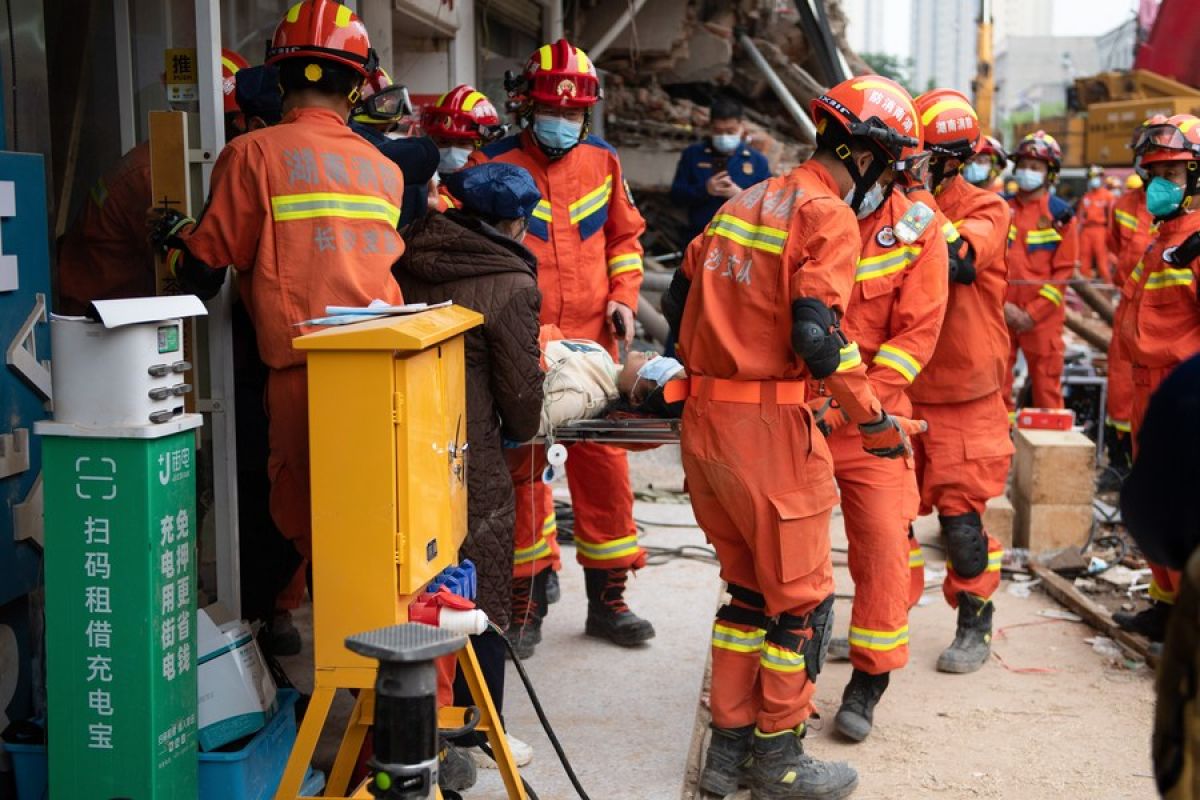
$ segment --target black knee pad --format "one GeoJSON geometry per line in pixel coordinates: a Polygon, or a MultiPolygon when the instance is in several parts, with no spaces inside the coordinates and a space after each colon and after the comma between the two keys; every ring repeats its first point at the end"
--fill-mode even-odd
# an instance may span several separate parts
{"type": "Polygon", "coordinates": [[[731,583],[727,585],[727,590],[732,598],[747,607],[760,610],[765,608],[765,597],[760,593],[738,585],[731,583]]]}
{"type": "Polygon", "coordinates": [[[953,516],[939,516],[947,546],[947,557],[956,574],[964,578],[973,578],[983,573],[988,565],[987,538],[983,530],[980,515],[974,511],[966,514],[953,516]]]}
{"type": "Polygon", "coordinates": [[[781,647],[795,650],[804,655],[806,670],[811,681],[815,681],[823,666],[833,634],[834,608],[834,596],[830,595],[808,614],[800,616],[788,614],[781,614],[772,628],[768,630],[766,639],[781,647]],[[811,629],[811,636],[806,639],[793,631],[806,628],[811,629]]]}

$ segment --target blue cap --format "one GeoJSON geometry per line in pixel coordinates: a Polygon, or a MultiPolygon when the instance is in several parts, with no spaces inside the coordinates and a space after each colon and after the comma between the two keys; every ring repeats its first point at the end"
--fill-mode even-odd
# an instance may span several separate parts
{"type": "Polygon", "coordinates": [[[273,65],[258,65],[239,69],[235,76],[235,98],[240,109],[247,117],[260,117],[269,125],[277,124],[282,118],[282,94],[280,89],[278,68],[273,65]]]}
{"type": "Polygon", "coordinates": [[[463,206],[465,210],[491,220],[507,220],[528,218],[541,199],[541,195],[531,175],[523,168],[507,163],[488,162],[445,175],[442,180],[448,190],[463,206]]]}

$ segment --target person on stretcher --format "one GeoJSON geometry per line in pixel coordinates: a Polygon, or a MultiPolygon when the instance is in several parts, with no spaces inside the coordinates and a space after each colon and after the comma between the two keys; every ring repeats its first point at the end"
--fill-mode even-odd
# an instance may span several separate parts
{"type": "Polygon", "coordinates": [[[678,393],[678,399],[668,400],[664,393],[669,382],[686,380],[687,376],[682,364],[677,360],[650,352],[631,351],[623,364],[618,364],[602,346],[593,341],[577,339],[551,339],[542,346],[546,376],[539,437],[551,434],[558,427],[578,420],[595,419],[614,413],[659,418],[677,418],[681,416],[686,391],[678,393]]]}

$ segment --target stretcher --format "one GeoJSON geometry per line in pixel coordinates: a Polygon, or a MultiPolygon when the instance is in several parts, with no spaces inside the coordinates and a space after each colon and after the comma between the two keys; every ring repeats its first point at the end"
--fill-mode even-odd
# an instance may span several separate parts
{"type": "Polygon", "coordinates": [[[562,443],[589,442],[618,445],[657,445],[679,443],[681,420],[673,418],[625,417],[617,419],[606,418],[574,421],[556,428],[553,437],[545,438],[562,443]]]}

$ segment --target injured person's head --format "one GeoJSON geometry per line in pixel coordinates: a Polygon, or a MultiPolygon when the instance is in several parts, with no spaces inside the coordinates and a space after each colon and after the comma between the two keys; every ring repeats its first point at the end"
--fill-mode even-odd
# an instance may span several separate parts
{"type": "Polygon", "coordinates": [[[652,352],[638,351],[630,351],[617,376],[617,388],[622,398],[635,408],[642,406],[655,391],[661,389],[670,379],[686,377],[683,366],[678,360],[652,352]]]}

